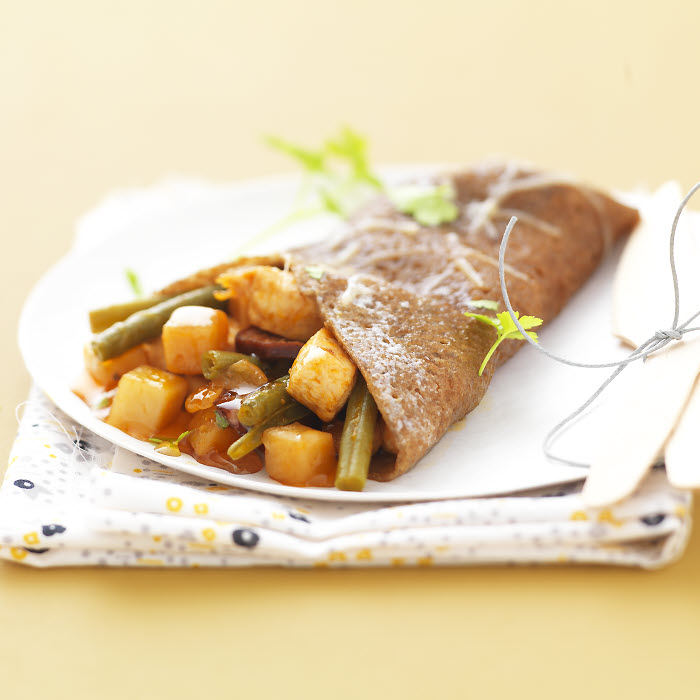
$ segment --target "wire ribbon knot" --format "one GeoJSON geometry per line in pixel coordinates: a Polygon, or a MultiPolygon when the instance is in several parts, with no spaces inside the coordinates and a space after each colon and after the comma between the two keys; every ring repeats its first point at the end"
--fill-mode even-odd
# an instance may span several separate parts
{"type": "Polygon", "coordinates": [[[597,369],[602,368],[615,368],[613,372],[582,405],[552,428],[545,438],[543,444],[543,451],[546,457],[562,464],[576,467],[589,468],[590,464],[571,460],[552,454],[551,446],[567,426],[584,412],[600,395],[607,387],[629,364],[640,359],[645,360],[652,354],[659,351],[672,342],[681,340],[685,334],[700,330],[700,327],[689,327],[700,314],[700,309],[679,326],[680,296],[675,258],[675,238],[678,221],[689,200],[700,188],[699,181],[691,189],[679,205],[672,224],[670,236],[669,255],[674,290],[675,310],[671,328],[658,330],[625,358],[611,362],[593,363],[576,362],[557,355],[547,350],[530,337],[520,323],[509,299],[505,277],[505,255],[509,238],[518,218],[512,216],[504,233],[499,252],[499,276],[502,295],[508,313],[525,340],[540,352],[554,361],[574,367],[597,369]]]}

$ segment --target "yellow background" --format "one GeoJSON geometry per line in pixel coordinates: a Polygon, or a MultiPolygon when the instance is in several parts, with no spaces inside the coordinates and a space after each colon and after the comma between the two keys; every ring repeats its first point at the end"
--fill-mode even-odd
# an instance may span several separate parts
{"type": "MultiPolygon", "coordinates": [[[[13,340],[22,299],[50,264],[69,249],[75,218],[115,187],[150,184],[166,174],[193,174],[221,181],[280,171],[289,164],[262,146],[258,136],[269,131],[313,144],[345,122],[363,130],[371,139],[375,162],[470,161],[491,154],[508,155],[576,173],[600,185],[624,188],[676,178],[687,188],[699,177],[697,76],[700,5],[690,0],[554,2],[406,0],[267,2],[101,1],[23,2],[0,0],[0,234],[3,243],[0,448],[7,455],[16,426],[14,412],[30,385],[13,340]]],[[[695,536],[683,561],[661,572],[569,568],[387,571],[37,571],[0,564],[0,696],[7,698],[366,697],[589,698],[697,696],[700,643],[700,543],[695,536]]]]}

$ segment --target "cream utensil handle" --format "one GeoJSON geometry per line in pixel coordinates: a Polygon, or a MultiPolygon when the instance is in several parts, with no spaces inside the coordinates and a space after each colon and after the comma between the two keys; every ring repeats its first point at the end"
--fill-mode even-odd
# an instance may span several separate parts
{"type": "MultiPolygon", "coordinates": [[[[652,194],[640,209],[641,221],[626,243],[616,270],[614,281],[612,313],[613,333],[624,342],[635,348],[658,329],[668,327],[673,316],[674,300],[672,280],[669,263],[669,230],[678,206],[682,198],[682,191],[676,183],[667,183],[652,194]]],[[[685,284],[697,276],[693,269],[688,270],[686,258],[693,258],[688,249],[689,240],[685,219],[680,219],[677,237],[677,262],[685,284]]],[[[685,299],[689,304],[689,308],[693,308],[692,299],[685,299]]],[[[683,216],[688,217],[690,213],[686,211],[683,216]]]]}
{"type": "Polygon", "coordinates": [[[700,434],[700,380],[696,380],[693,390],[677,426],[669,439],[665,449],[665,461],[668,478],[671,484],[679,488],[695,489],[700,488],[700,453],[698,449],[700,434]]]}
{"type": "MultiPolygon", "coordinates": [[[[661,450],[665,451],[669,481],[677,486],[700,485],[700,464],[693,454],[692,439],[695,425],[700,425],[700,392],[693,369],[692,351],[669,355],[672,345],[645,363],[639,386],[620,413],[629,445],[620,447],[624,453],[619,467],[602,458],[593,465],[587,487],[588,498],[602,504],[619,500],[640,481],[661,450]],[[602,469],[620,473],[603,476],[597,472],[602,469]],[[680,363],[678,367],[670,366],[670,360],[680,363]]],[[[667,183],[657,190],[642,211],[642,221],[625,246],[615,277],[613,296],[613,333],[634,348],[656,329],[668,327],[674,303],[670,269],[667,264],[669,249],[669,228],[682,197],[682,191],[676,183],[667,183]]],[[[676,259],[686,308],[695,308],[700,300],[700,279],[695,270],[698,258],[696,212],[685,211],[678,225],[676,241],[676,259]]],[[[683,345],[694,346],[698,343],[685,341],[683,345]]]]}
{"type": "Polygon", "coordinates": [[[689,341],[682,341],[649,358],[643,365],[636,382],[617,397],[613,410],[616,420],[608,422],[605,432],[600,436],[582,494],[583,501],[589,506],[598,507],[612,504],[631,494],[659,456],[685,408],[700,368],[700,338],[689,341]]]}

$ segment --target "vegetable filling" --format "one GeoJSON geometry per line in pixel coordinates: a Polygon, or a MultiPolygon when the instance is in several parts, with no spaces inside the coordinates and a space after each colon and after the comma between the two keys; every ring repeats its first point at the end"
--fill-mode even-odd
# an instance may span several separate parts
{"type": "Polygon", "coordinates": [[[333,486],[345,490],[363,490],[374,454],[396,452],[390,436],[378,416],[377,407],[354,363],[322,322],[315,302],[303,295],[292,275],[276,266],[256,265],[232,269],[218,278],[218,284],[170,296],[158,296],[90,312],[91,324],[96,334],[85,350],[85,364],[92,386],[75,391],[108,423],[136,438],[152,442],[158,452],[175,457],[185,452],[200,462],[239,474],[252,474],[266,467],[269,477],[289,486],[333,486]]]}

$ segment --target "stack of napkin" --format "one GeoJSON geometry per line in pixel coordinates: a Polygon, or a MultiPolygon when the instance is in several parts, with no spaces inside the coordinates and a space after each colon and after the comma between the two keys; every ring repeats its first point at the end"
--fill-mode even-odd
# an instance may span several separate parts
{"type": "Polygon", "coordinates": [[[27,402],[0,495],[0,557],[38,567],[80,565],[170,567],[228,567],[256,565],[302,567],[385,566],[429,566],[530,563],[593,563],[656,568],[670,563],[682,553],[690,532],[691,496],[668,485],[663,469],[654,470],[635,495],[612,509],[587,509],[580,498],[580,483],[504,497],[448,500],[417,503],[355,505],[262,495],[185,475],[117,447],[84,429],[54,407],[38,389],[33,389],[27,402]]]}

